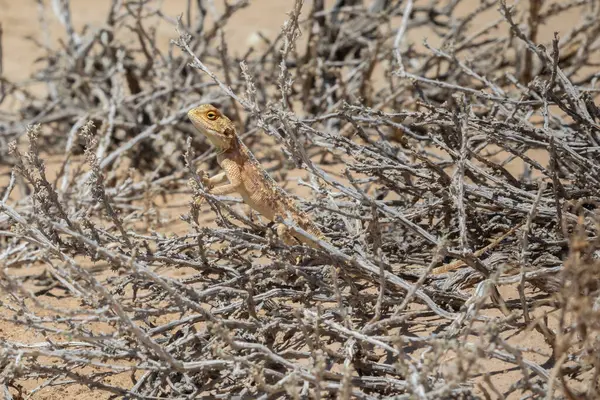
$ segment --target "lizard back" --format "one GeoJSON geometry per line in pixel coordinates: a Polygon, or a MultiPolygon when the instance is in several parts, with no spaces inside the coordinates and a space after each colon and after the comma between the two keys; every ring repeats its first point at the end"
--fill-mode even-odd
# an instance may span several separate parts
{"type": "Polygon", "coordinates": [[[274,220],[277,215],[284,219],[291,217],[302,229],[319,238],[325,238],[320,229],[314,224],[307,214],[300,210],[291,196],[282,188],[277,183],[262,167],[252,153],[238,137],[235,144],[227,153],[230,153],[228,158],[235,157],[237,152],[238,159],[236,161],[240,166],[246,193],[241,193],[247,203],[253,208],[270,220],[274,220]]]}

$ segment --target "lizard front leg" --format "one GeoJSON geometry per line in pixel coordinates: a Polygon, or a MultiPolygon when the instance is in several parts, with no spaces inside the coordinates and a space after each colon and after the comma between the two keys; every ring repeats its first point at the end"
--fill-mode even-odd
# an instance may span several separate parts
{"type": "MultiPolygon", "coordinates": [[[[222,167],[225,171],[209,178],[203,176],[202,178],[203,182],[207,188],[207,193],[217,196],[231,194],[229,193],[237,192],[242,184],[242,180],[240,168],[238,164],[234,162],[227,162],[230,160],[224,160],[222,167]],[[226,181],[228,179],[230,183],[220,186],[213,187],[214,185],[226,181]]],[[[204,200],[203,196],[195,202],[198,206],[202,204],[204,200]]]]}
{"type": "Polygon", "coordinates": [[[238,192],[243,183],[242,178],[241,170],[239,164],[231,160],[226,159],[222,161],[221,166],[224,170],[224,174],[223,178],[218,175],[212,178],[219,178],[224,180],[225,175],[229,182],[229,183],[225,185],[214,187],[208,192],[213,195],[224,195],[229,194],[234,192],[238,192]]]}
{"type": "Polygon", "coordinates": [[[202,173],[201,176],[202,182],[209,190],[218,184],[223,183],[227,180],[227,176],[225,172],[221,172],[221,173],[215,175],[211,177],[208,177],[206,173],[202,173]]]}

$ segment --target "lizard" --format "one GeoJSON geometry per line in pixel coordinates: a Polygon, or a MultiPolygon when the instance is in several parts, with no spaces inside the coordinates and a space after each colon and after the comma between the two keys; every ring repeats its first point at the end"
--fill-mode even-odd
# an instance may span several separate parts
{"type": "MultiPolygon", "coordinates": [[[[276,221],[280,218],[285,219],[289,217],[303,230],[321,240],[325,240],[325,236],[313,221],[303,212],[298,208],[293,198],[279,186],[276,182],[263,168],[251,152],[241,140],[237,133],[234,123],[218,109],[210,104],[204,104],[190,110],[187,114],[194,127],[207,138],[216,150],[217,162],[224,171],[208,179],[203,173],[202,180],[208,189],[208,193],[214,195],[225,195],[237,192],[246,204],[270,221],[276,221]],[[227,184],[216,186],[228,180],[227,184]]],[[[317,243],[294,231],[282,223],[278,223],[276,230],[279,237],[288,245],[300,242],[315,248],[319,247],[317,243]]]]}

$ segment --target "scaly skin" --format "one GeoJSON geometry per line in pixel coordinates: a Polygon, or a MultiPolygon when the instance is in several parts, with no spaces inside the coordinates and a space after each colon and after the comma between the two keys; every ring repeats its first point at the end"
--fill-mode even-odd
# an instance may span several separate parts
{"type": "MultiPolygon", "coordinates": [[[[278,217],[285,219],[290,218],[295,221],[300,228],[320,239],[326,238],[323,234],[307,215],[298,209],[294,201],[264,170],[250,151],[242,142],[237,135],[235,127],[231,120],[220,112],[217,108],[209,104],[205,104],[188,111],[188,117],[198,131],[204,134],[217,150],[217,160],[224,172],[205,180],[209,188],[209,193],[215,195],[224,195],[236,192],[240,194],[246,204],[272,222],[278,217]],[[227,180],[227,184],[219,186],[213,186],[227,180]]],[[[294,244],[298,240],[313,247],[318,247],[315,242],[306,239],[295,232],[289,233],[289,228],[280,223],[277,227],[277,232],[287,244],[294,244]]]]}

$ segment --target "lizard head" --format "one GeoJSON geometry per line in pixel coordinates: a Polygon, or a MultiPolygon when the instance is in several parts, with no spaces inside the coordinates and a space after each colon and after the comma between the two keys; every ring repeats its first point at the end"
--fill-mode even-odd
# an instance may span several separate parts
{"type": "Polygon", "coordinates": [[[197,130],[204,134],[211,143],[216,147],[218,151],[225,151],[231,147],[232,142],[235,138],[235,128],[231,120],[220,112],[218,109],[210,104],[204,104],[190,110],[187,115],[197,130]]]}

